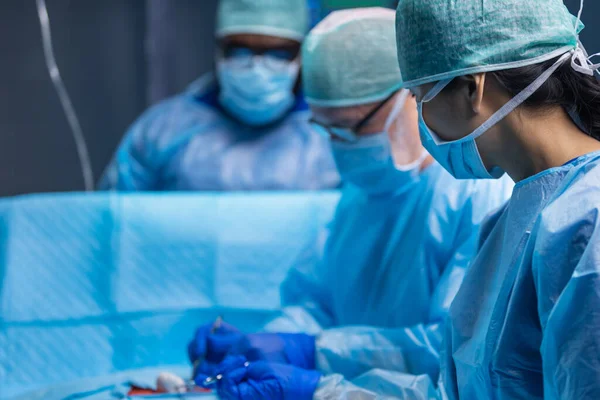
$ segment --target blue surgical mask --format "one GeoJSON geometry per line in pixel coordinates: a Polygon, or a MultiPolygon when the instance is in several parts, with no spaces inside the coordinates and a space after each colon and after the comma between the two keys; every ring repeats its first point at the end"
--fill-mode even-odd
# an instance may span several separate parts
{"type": "Polygon", "coordinates": [[[424,151],[419,159],[407,165],[399,166],[394,165],[388,131],[392,125],[406,100],[407,92],[400,96],[385,125],[385,131],[366,136],[358,136],[354,142],[331,141],[335,161],[343,181],[358,187],[373,196],[378,196],[400,192],[405,190],[418,180],[421,165],[428,154],[424,151]]]}
{"type": "Polygon", "coordinates": [[[423,101],[418,103],[419,125],[420,136],[423,145],[432,156],[453,176],[458,179],[499,179],[505,172],[498,168],[494,168],[490,171],[485,167],[477,147],[475,140],[482,132],[477,135],[471,134],[459,140],[451,142],[445,142],[432,130],[426,124],[423,117],[423,103],[429,102],[447,86],[450,80],[440,82],[424,97],[423,101]]]}
{"type": "Polygon", "coordinates": [[[473,132],[463,138],[453,141],[444,141],[433,131],[426,124],[423,117],[423,104],[431,101],[436,96],[450,83],[452,79],[440,81],[427,93],[418,105],[420,134],[423,145],[434,158],[452,175],[458,179],[497,179],[503,176],[505,172],[501,168],[494,166],[489,170],[485,167],[477,147],[475,140],[504,118],[524,102],[544,84],[549,78],[564,62],[573,57],[577,50],[564,55],[552,66],[521,92],[509,101],[473,132]]]}
{"type": "Polygon", "coordinates": [[[233,57],[220,60],[217,65],[217,70],[220,87],[220,103],[228,112],[241,121],[251,126],[265,126],[280,119],[295,105],[295,96],[293,91],[299,72],[299,64],[297,63],[266,56],[249,55],[233,57]]]}

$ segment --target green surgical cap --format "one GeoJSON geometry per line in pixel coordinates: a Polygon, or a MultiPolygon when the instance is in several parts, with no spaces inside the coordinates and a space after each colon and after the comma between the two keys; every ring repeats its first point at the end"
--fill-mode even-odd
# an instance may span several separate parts
{"type": "Polygon", "coordinates": [[[401,76],[397,61],[395,37],[395,16],[392,10],[381,8],[359,8],[348,10],[338,11],[331,14],[314,28],[307,37],[302,47],[304,92],[307,102],[312,105],[327,107],[343,107],[370,103],[385,99],[400,88],[401,76]]]}
{"type": "Polygon", "coordinates": [[[540,63],[564,54],[577,46],[578,33],[583,27],[569,12],[561,0],[400,0],[397,11],[396,30],[399,66],[402,71],[403,87],[408,88],[423,84],[475,73],[494,71],[520,67],[540,63]]]}
{"type": "Polygon", "coordinates": [[[217,19],[217,37],[235,34],[260,34],[302,41],[309,28],[309,13],[307,0],[220,0],[217,19]]]}

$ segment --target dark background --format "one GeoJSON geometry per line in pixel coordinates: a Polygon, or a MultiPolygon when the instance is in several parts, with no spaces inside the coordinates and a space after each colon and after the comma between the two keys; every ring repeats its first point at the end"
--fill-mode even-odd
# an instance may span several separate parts
{"type": "MultiPolygon", "coordinates": [[[[88,144],[96,182],[128,126],[147,106],[182,90],[189,83],[212,68],[214,45],[214,18],[217,0],[47,0],[55,52],[62,76],[77,112],[88,144]]],[[[0,0],[0,89],[0,196],[37,192],[83,190],[83,180],[72,135],[46,69],[35,0],[0,0]]],[[[587,24],[581,39],[591,53],[600,51],[600,28],[594,23],[600,16],[600,2],[587,0],[582,18],[587,24]]],[[[577,12],[580,0],[566,0],[573,14],[577,12]]]]}
{"type": "MultiPolygon", "coordinates": [[[[211,68],[214,42],[214,18],[217,0],[47,0],[53,43],[59,69],[78,115],[87,141],[96,182],[100,176],[129,124],[150,104],[178,92],[197,77],[211,68]]],[[[84,186],[80,166],[71,132],[46,68],[35,0],[0,0],[0,86],[2,94],[0,98],[0,196],[36,192],[83,190],[84,186]]]]}

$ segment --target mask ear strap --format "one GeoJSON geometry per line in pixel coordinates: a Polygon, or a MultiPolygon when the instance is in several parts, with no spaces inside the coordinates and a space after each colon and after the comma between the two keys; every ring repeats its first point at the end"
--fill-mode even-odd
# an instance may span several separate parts
{"type": "Polygon", "coordinates": [[[396,99],[394,106],[389,115],[384,126],[384,130],[387,132],[395,121],[404,106],[409,95],[409,91],[407,89],[403,89],[400,93],[396,99]]]}
{"type": "Polygon", "coordinates": [[[596,56],[600,55],[600,53],[594,54],[589,56],[582,44],[578,38],[578,43],[576,48],[574,49],[572,58],[571,59],[571,67],[576,71],[583,74],[590,76],[594,76],[594,72],[600,68],[600,64],[593,64],[591,60],[596,56]]]}
{"type": "Polygon", "coordinates": [[[395,164],[395,168],[399,170],[404,172],[407,171],[411,171],[421,167],[421,166],[425,160],[429,155],[429,154],[424,148],[420,156],[414,161],[408,164],[404,165],[399,165],[395,164]]]}
{"type": "MultiPolygon", "coordinates": [[[[392,125],[395,121],[398,115],[402,110],[410,94],[410,90],[404,89],[400,94],[397,99],[395,104],[389,116],[385,126],[385,131],[388,132],[392,125]]],[[[414,161],[408,164],[404,165],[398,165],[394,162],[396,169],[402,171],[411,171],[418,168],[423,162],[429,154],[424,148],[423,151],[419,157],[414,161]]]]}
{"type": "Polygon", "coordinates": [[[581,18],[584,7],[584,0],[580,0],[580,6],[575,23],[574,27],[577,38],[577,45],[573,53],[571,61],[571,65],[574,70],[580,73],[590,76],[594,76],[594,72],[600,71],[600,64],[594,64],[591,60],[595,57],[600,55],[600,52],[589,56],[579,38],[580,28],[583,24],[581,18]]]}
{"type": "Polygon", "coordinates": [[[439,94],[454,78],[449,78],[451,79],[447,79],[439,81],[423,98],[421,102],[425,103],[429,102],[439,94]]]}
{"type": "Polygon", "coordinates": [[[542,74],[527,87],[503,106],[481,125],[471,134],[461,139],[455,141],[457,143],[477,138],[487,131],[503,119],[520,105],[522,104],[538,90],[562,64],[572,57],[572,53],[570,52],[565,54],[556,61],[552,67],[551,67],[542,74]]]}

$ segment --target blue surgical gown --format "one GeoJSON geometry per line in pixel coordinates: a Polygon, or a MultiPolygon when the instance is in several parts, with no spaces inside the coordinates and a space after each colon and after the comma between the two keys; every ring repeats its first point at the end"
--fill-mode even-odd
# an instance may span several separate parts
{"type": "Polygon", "coordinates": [[[420,375],[429,375],[436,382],[439,370],[440,325],[463,278],[466,269],[477,248],[478,229],[485,216],[505,203],[514,184],[508,177],[498,181],[461,181],[453,179],[438,163],[430,165],[410,186],[387,196],[371,197],[351,185],[345,189],[329,231],[322,265],[301,265],[291,271],[282,287],[283,313],[266,327],[268,331],[300,331],[317,333],[317,365],[323,373],[338,373],[351,380],[374,368],[420,375]]]}
{"type": "Polygon", "coordinates": [[[451,308],[442,363],[442,378],[444,395],[452,400],[498,399],[600,399],[600,151],[579,158],[561,167],[550,169],[517,184],[510,202],[484,224],[480,251],[469,270],[451,308]]]}
{"type": "Polygon", "coordinates": [[[216,80],[208,74],[192,85],[187,92],[165,101],[151,108],[128,131],[99,185],[100,189],[112,189],[132,191],[202,190],[211,191],[260,190],[316,190],[338,187],[339,179],[328,141],[311,130],[308,123],[309,111],[305,102],[298,96],[296,106],[283,121],[266,128],[251,128],[227,116],[219,104],[216,80]]]}

